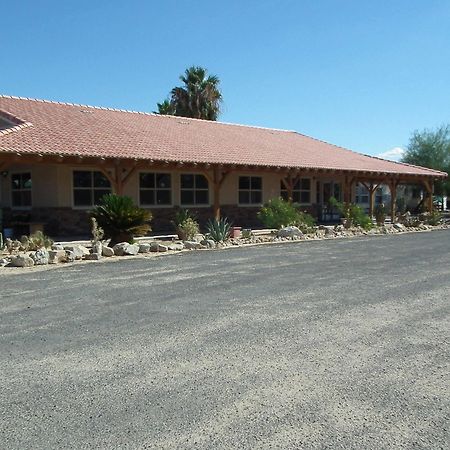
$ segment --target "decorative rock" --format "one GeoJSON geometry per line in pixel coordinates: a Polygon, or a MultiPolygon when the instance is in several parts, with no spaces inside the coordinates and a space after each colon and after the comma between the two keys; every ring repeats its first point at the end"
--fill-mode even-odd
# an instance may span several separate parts
{"type": "Polygon", "coordinates": [[[68,262],[74,262],[76,258],[75,259],[75,254],[71,251],[65,251],[66,255],[66,257],[65,261],[68,262]]]}
{"type": "Polygon", "coordinates": [[[202,244],[201,246],[200,242],[194,241],[184,241],[183,243],[185,248],[189,250],[200,249],[202,248],[202,244]]]}
{"type": "Polygon", "coordinates": [[[85,247],[81,245],[70,245],[64,247],[64,250],[73,252],[75,256],[75,259],[79,260],[83,258],[83,256],[90,254],[89,250],[85,247]]]}
{"type": "Polygon", "coordinates": [[[67,259],[66,251],[64,250],[52,250],[48,252],[49,256],[49,264],[55,264],[63,262],[65,262],[67,259]]]}
{"type": "Polygon", "coordinates": [[[184,244],[182,243],[173,243],[169,245],[168,246],[168,250],[175,251],[182,251],[184,248],[184,244]]]}
{"type": "Polygon", "coordinates": [[[201,245],[206,248],[215,248],[216,246],[216,244],[214,240],[210,239],[206,239],[202,241],[201,240],[201,245]]]}
{"type": "Polygon", "coordinates": [[[399,223],[394,223],[393,225],[394,229],[398,230],[399,231],[403,231],[405,230],[405,226],[403,224],[399,223]]]}
{"type": "Polygon", "coordinates": [[[289,226],[279,230],[277,234],[277,237],[282,238],[288,238],[292,239],[298,237],[302,237],[303,235],[302,231],[297,227],[295,226],[289,226]]]}
{"type": "Polygon", "coordinates": [[[64,250],[64,246],[60,244],[53,244],[51,247],[52,250],[64,250]]]}
{"type": "Polygon", "coordinates": [[[137,255],[139,251],[139,246],[136,244],[130,244],[126,242],[116,244],[113,248],[114,252],[115,255],[120,256],[133,255],[137,255]]]}
{"type": "Polygon", "coordinates": [[[168,251],[168,247],[162,244],[155,242],[151,244],[150,249],[151,252],[164,252],[168,251]]]}
{"type": "Polygon", "coordinates": [[[18,255],[11,258],[11,265],[15,267],[30,267],[34,266],[34,260],[30,257],[26,255],[18,255]]]}
{"type": "Polygon", "coordinates": [[[33,260],[35,265],[47,265],[49,262],[49,254],[47,250],[43,248],[38,250],[30,255],[30,256],[33,260]]]}
{"type": "Polygon", "coordinates": [[[85,255],[84,258],[86,260],[100,260],[102,257],[102,255],[98,253],[90,253],[92,254],[85,255]]]}
{"type": "Polygon", "coordinates": [[[149,252],[151,247],[149,243],[142,243],[140,244],[139,245],[139,253],[147,253],[149,252]]]}
{"type": "Polygon", "coordinates": [[[0,259],[0,266],[2,267],[7,265],[8,263],[9,265],[9,261],[8,260],[3,258],[4,259],[0,259]]]}
{"type": "Polygon", "coordinates": [[[107,246],[103,246],[102,249],[102,256],[106,257],[110,257],[114,256],[114,252],[113,248],[107,246]]]}
{"type": "Polygon", "coordinates": [[[205,236],[203,234],[199,233],[194,236],[193,241],[200,243],[201,242],[204,240],[205,240],[205,236]]]}

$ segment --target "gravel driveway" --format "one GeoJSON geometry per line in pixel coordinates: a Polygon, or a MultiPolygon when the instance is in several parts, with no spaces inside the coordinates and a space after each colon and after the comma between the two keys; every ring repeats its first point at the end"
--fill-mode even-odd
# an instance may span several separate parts
{"type": "Polygon", "coordinates": [[[211,449],[440,449],[449,448],[449,376],[450,230],[423,233],[275,245],[217,251],[192,252],[166,257],[80,265],[38,272],[3,270],[0,274],[0,448],[10,449],[112,448],[211,449]]]}

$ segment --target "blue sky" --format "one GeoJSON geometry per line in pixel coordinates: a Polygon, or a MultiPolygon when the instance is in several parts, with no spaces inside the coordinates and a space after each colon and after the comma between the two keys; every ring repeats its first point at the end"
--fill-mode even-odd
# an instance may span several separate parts
{"type": "Polygon", "coordinates": [[[450,0],[380,0],[376,1],[332,0],[230,0],[219,2],[172,0],[154,1],[79,0],[75,1],[23,0],[9,3],[8,8],[3,8],[0,35],[3,51],[0,66],[0,93],[137,110],[152,111],[178,81],[178,75],[191,65],[202,65],[221,78],[225,103],[221,120],[231,122],[294,130],[368,154],[377,154],[406,145],[413,130],[450,122],[450,0]]]}

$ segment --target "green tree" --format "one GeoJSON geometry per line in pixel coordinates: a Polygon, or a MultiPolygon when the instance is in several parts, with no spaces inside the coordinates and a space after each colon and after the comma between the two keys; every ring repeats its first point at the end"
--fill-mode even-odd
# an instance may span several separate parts
{"type": "Polygon", "coordinates": [[[218,77],[214,75],[208,75],[207,69],[197,66],[193,66],[185,70],[184,74],[179,77],[184,85],[171,89],[170,98],[161,103],[157,104],[159,114],[169,114],[186,117],[210,120],[216,121],[221,112],[222,96],[219,87],[220,81],[218,77]]]}
{"type": "MultiPolygon", "coordinates": [[[[426,129],[420,132],[416,130],[412,136],[402,159],[402,162],[421,166],[446,172],[450,175],[450,125],[443,125],[434,130],[430,130],[426,129]]],[[[440,180],[435,182],[435,193],[438,195],[450,194],[450,182],[447,178],[446,180],[440,180]]]]}

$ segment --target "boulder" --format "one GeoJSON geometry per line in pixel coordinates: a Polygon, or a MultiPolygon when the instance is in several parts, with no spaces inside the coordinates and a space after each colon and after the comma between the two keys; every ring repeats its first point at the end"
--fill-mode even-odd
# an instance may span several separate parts
{"type": "Polygon", "coordinates": [[[36,251],[29,256],[34,260],[34,265],[47,265],[49,262],[49,254],[47,250],[43,248],[36,251]]]}
{"type": "Polygon", "coordinates": [[[11,265],[15,267],[31,267],[35,265],[34,261],[30,256],[26,255],[16,255],[18,256],[13,256],[11,259],[11,265]]]}
{"type": "Polygon", "coordinates": [[[9,264],[9,261],[7,259],[3,258],[1,259],[0,260],[0,267],[7,266],[5,265],[9,264]]]}
{"type": "Polygon", "coordinates": [[[75,257],[75,259],[79,260],[83,258],[83,256],[90,254],[89,250],[85,247],[81,245],[69,245],[64,247],[64,250],[73,252],[75,257]]]}
{"type": "Polygon", "coordinates": [[[294,226],[289,226],[281,229],[277,232],[277,237],[282,238],[286,238],[290,239],[299,238],[303,236],[303,233],[298,227],[294,226]]]}
{"type": "Polygon", "coordinates": [[[136,244],[131,244],[127,242],[117,243],[113,248],[114,252],[115,255],[120,256],[133,255],[137,255],[139,251],[139,246],[136,244]]]}
{"type": "Polygon", "coordinates": [[[405,231],[405,226],[403,224],[399,223],[394,223],[393,226],[393,228],[399,231],[405,231]]]}
{"type": "Polygon", "coordinates": [[[64,250],[64,246],[60,244],[53,244],[51,247],[52,250],[64,250]]]}
{"type": "MultiPolygon", "coordinates": [[[[214,240],[210,239],[206,239],[200,242],[202,246],[206,248],[210,248],[211,249],[216,247],[216,244],[214,240]]],[[[233,242],[234,244],[234,241],[233,242]]]]}
{"type": "Polygon", "coordinates": [[[196,241],[184,241],[183,244],[184,244],[184,248],[189,249],[187,250],[201,249],[202,247],[201,243],[196,241]]]}
{"type": "Polygon", "coordinates": [[[139,245],[139,253],[148,253],[150,251],[151,245],[148,243],[142,243],[140,244],[139,245]]]}
{"type": "Polygon", "coordinates": [[[101,242],[96,242],[92,244],[92,249],[91,253],[95,253],[100,255],[101,257],[102,253],[102,250],[103,246],[101,242]]]}
{"type": "Polygon", "coordinates": [[[199,233],[197,233],[192,240],[193,241],[200,243],[201,241],[205,240],[205,236],[203,234],[199,233]]]}
{"type": "Polygon", "coordinates": [[[168,246],[168,250],[175,251],[180,251],[184,249],[184,244],[182,243],[173,243],[169,245],[168,246]]]}
{"type": "Polygon", "coordinates": [[[160,243],[155,242],[151,244],[150,249],[151,252],[164,252],[168,251],[168,247],[167,246],[160,243]]]}
{"type": "Polygon", "coordinates": [[[114,252],[113,248],[107,246],[103,246],[102,249],[102,256],[106,257],[110,257],[114,256],[114,252]]]}
{"type": "Polygon", "coordinates": [[[75,259],[75,254],[71,251],[65,251],[66,255],[66,259],[65,262],[74,262],[76,258],[75,259]]]}
{"type": "Polygon", "coordinates": [[[89,254],[84,256],[84,259],[87,260],[100,260],[102,257],[102,255],[98,253],[91,253],[89,254]]]}
{"type": "Polygon", "coordinates": [[[49,264],[55,264],[68,261],[67,260],[66,250],[52,250],[48,252],[49,256],[49,264]]]}

